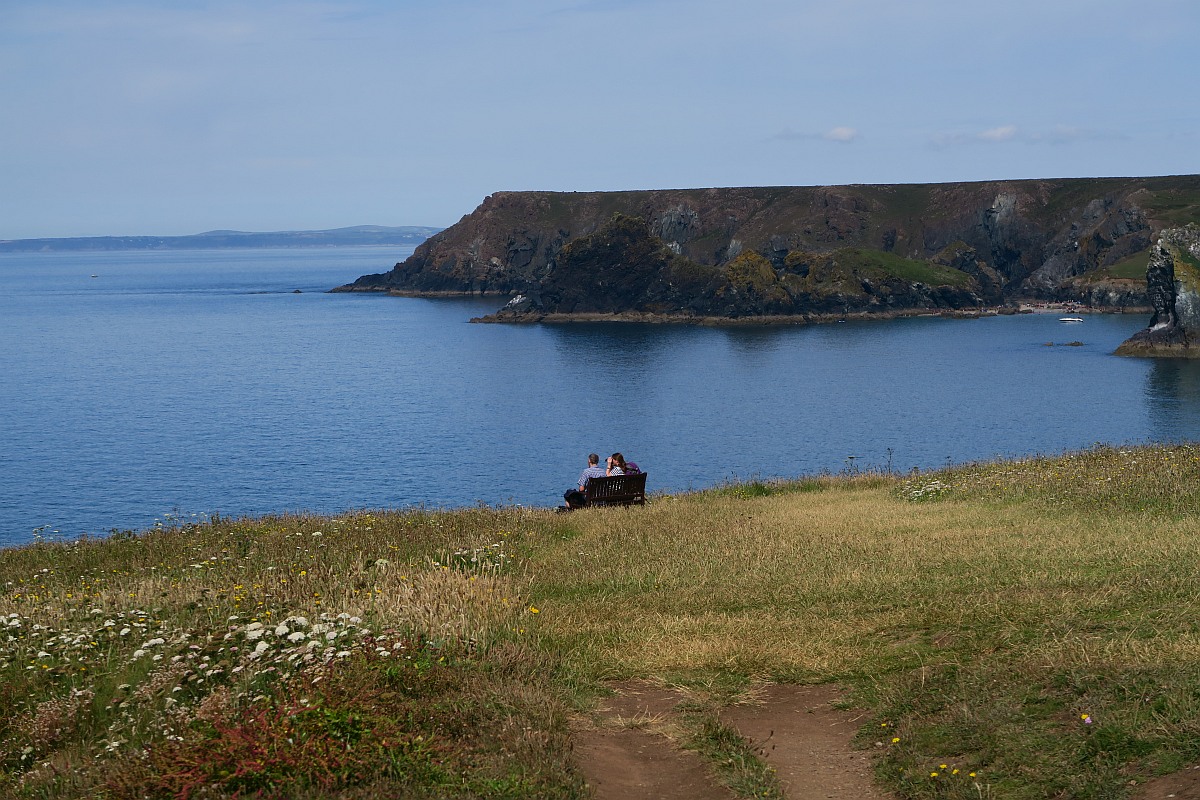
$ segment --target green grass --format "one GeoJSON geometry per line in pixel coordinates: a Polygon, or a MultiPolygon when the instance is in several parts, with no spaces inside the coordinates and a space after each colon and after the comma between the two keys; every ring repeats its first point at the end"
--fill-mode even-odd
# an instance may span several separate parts
{"type": "Polygon", "coordinates": [[[1146,277],[1146,271],[1149,258],[1149,250],[1143,250],[1117,263],[1085,273],[1082,277],[1089,280],[1102,280],[1111,279],[1145,281],[1146,277]]]}
{"type": "Polygon", "coordinates": [[[785,796],[782,786],[775,772],[758,757],[752,744],[735,730],[723,725],[711,710],[698,709],[687,715],[687,723],[690,735],[686,745],[706,758],[722,781],[740,797],[766,798],[782,800],[785,796]]]}
{"type": "Polygon", "coordinates": [[[1184,250],[1178,250],[1178,258],[1186,265],[1189,266],[1194,270],[1200,271],[1200,259],[1194,256],[1190,253],[1184,250]]]}
{"type": "Polygon", "coordinates": [[[971,280],[970,276],[958,270],[929,262],[905,258],[888,252],[862,248],[845,248],[832,253],[832,259],[836,266],[832,270],[834,274],[852,275],[879,280],[894,278],[909,282],[919,282],[934,286],[967,286],[971,280]]]}
{"type": "Polygon", "coordinates": [[[907,476],[877,473],[731,484],[692,494],[656,497],[644,508],[594,509],[566,515],[518,508],[173,522],[158,530],[76,542],[43,542],[0,553],[0,796],[31,798],[183,796],[185,787],[205,787],[203,796],[576,798],[587,795],[571,759],[569,719],[590,709],[610,679],[643,678],[685,688],[698,700],[685,714],[681,745],[700,752],[742,797],[778,794],[773,775],[715,713],[768,681],[843,684],[863,720],[859,743],[874,756],[879,781],[902,798],[1121,798],[1147,778],[1200,761],[1200,446],[1095,448],[1058,457],[971,465],[907,476]]]}
{"type": "Polygon", "coordinates": [[[1186,180],[1181,185],[1165,187],[1154,192],[1144,200],[1144,206],[1149,214],[1170,226],[1181,226],[1191,222],[1200,223],[1200,192],[1186,180]]]}

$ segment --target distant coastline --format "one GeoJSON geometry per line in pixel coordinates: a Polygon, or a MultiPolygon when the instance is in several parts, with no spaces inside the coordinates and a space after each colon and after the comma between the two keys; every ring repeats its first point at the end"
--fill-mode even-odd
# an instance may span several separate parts
{"type": "Polygon", "coordinates": [[[323,230],[264,232],[221,230],[181,236],[113,236],[0,240],[0,252],[112,251],[133,250],[187,250],[202,249],[323,247],[365,245],[418,245],[442,229],[422,226],[379,226],[365,225],[323,230]]]}

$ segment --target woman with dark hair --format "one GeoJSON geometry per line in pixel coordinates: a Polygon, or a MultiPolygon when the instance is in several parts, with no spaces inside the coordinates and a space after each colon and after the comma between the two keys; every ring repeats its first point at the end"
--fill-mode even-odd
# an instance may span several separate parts
{"type": "Polygon", "coordinates": [[[625,471],[626,464],[622,454],[618,452],[607,458],[607,468],[606,475],[609,476],[626,474],[625,471]]]}

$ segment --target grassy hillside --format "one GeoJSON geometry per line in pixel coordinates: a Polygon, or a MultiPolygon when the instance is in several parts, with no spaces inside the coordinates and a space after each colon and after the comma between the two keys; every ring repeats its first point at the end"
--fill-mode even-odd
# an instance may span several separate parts
{"type": "Polygon", "coordinates": [[[904,258],[891,253],[864,248],[846,248],[834,251],[826,263],[812,273],[814,280],[849,280],[862,279],[881,280],[896,279],[913,283],[923,283],[934,286],[953,286],[964,287],[970,284],[972,278],[962,271],[923,260],[904,258]]]}
{"type": "Polygon", "coordinates": [[[1146,278],[1146,271],[1149,255],[1149,251],[1141,251],[1106,268],[1097,269],[1082,276],[1086,280],[1103,280],[1108,279],[1131,280],[1144,282],[1146,278]]]}
{"type": "Polygon", "coordinates": [[[875,755],[879,781],[904,798],[1120,798],[1148,777],[1200,760],[1200,446],[1099,449],[1057,458],[978,465],[919,475],[849,475],[731,486],[685,496],[659,497],[643,509],[596,509],[565,515],[520,508],[189,522],[101,541],[42,543],[0,553],[0,701],[9,712],[0,721],[0,795],[19,797],[222,797],[258,793],[296,797],[583,797],[583,781],[571,764],[567,719],[596,700],[608,679],[642,676],[688,687],[698,699],[684,744],[706,754],[743,796],[778,796],[778,786],[720,731],[715,711],[765,681],[841,682],[864,713],[860,744],[875,755]]]}

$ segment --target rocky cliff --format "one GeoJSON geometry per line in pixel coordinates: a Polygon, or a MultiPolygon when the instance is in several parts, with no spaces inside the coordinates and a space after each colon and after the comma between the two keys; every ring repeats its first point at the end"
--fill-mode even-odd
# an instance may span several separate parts
{"type": "Polygon", "coordinates": [[[1115,352],[1120,355],[1200,358],[1200,225],[1193,223],[1184,227],[1164,230],[1151,251],[1146,273],[1147,296],[1154,312],[1148,327],[1126,340],[1115,352]]]}
{"type": "Polygon", "coordinates": [[[401,294],[486,294],[518,296],[499,316],[508,319],[537,319],[546,314],[641,314],[690,317],[742,317],[971,308],[999,305],[1016,299],[1065,300],[1118,307],[1147,305],[1141,272],[1152,243],[1163,229],[1200,220],[1200,176],[1012,181],[949,184],[739,188],[588,193],[507,192],[490,195],[472,214],[423,243],[408,260],[386,273],[365,276],[338,291],[386,291],[401,294]]]}

